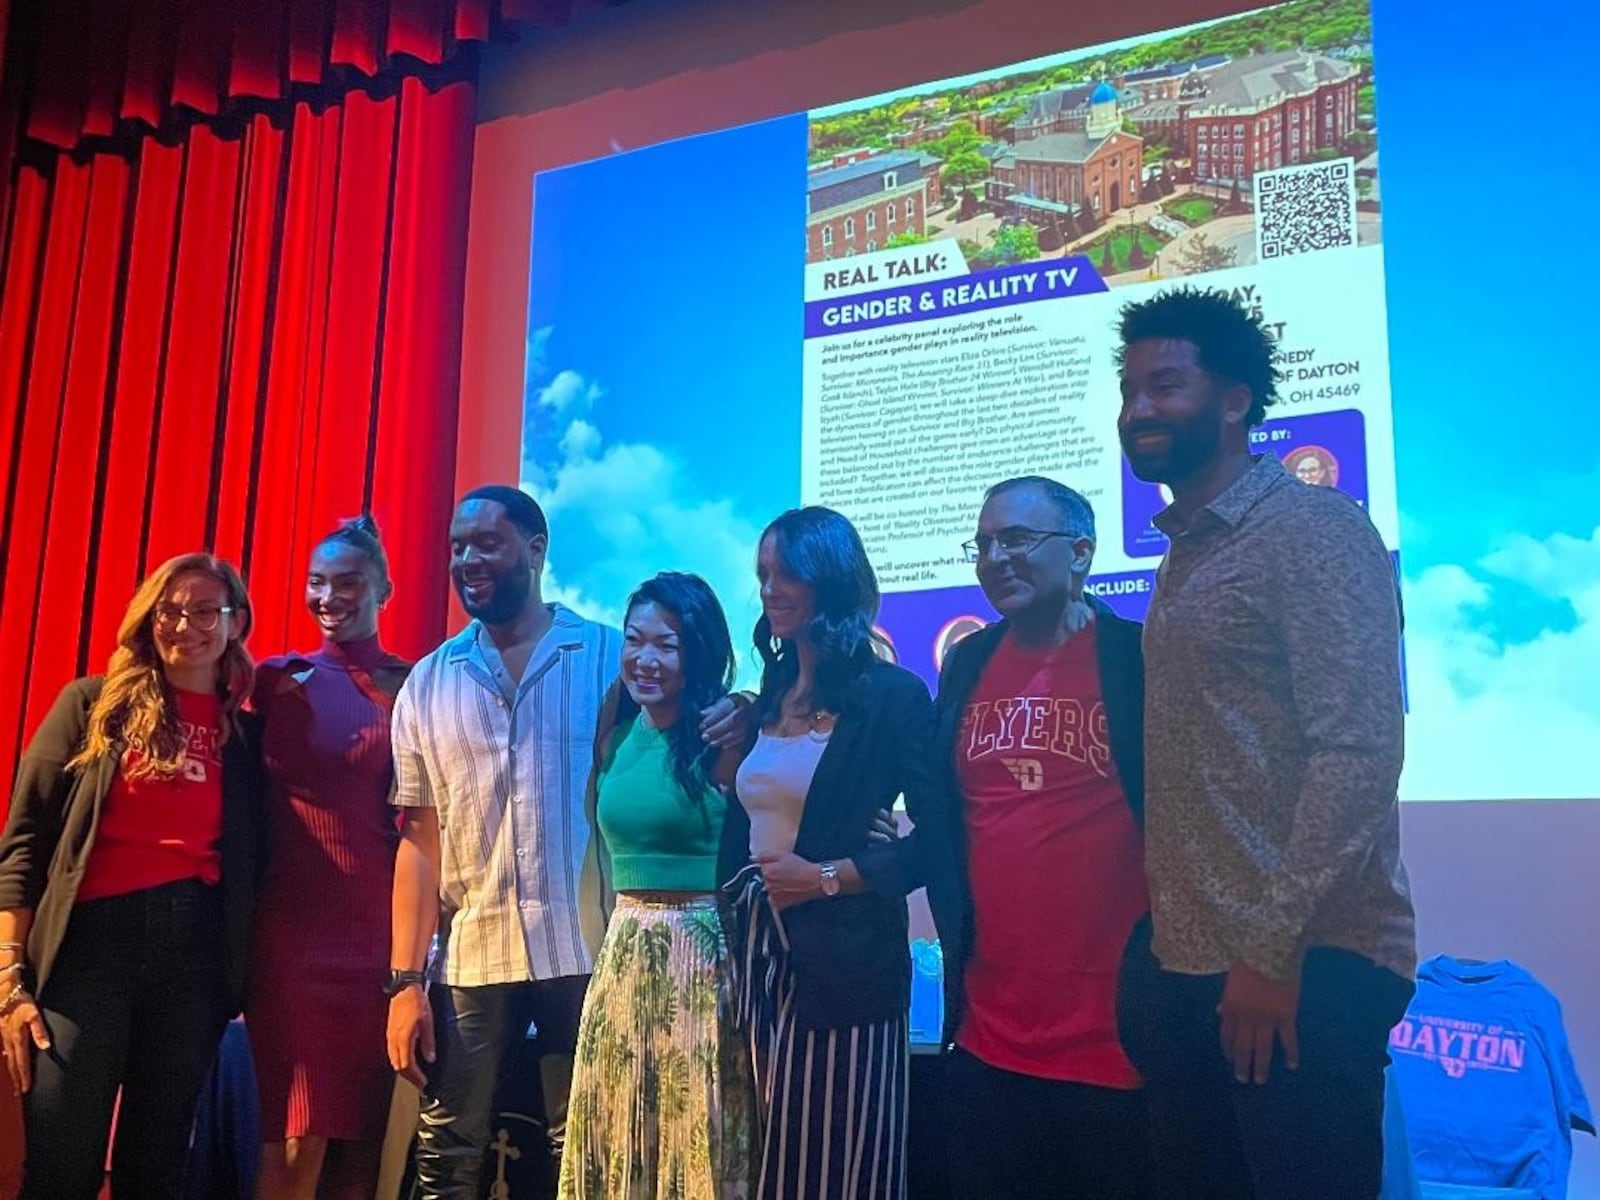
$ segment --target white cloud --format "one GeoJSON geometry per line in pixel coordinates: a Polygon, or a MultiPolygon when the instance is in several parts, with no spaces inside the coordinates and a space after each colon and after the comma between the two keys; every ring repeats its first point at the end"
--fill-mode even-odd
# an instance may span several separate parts
{"type": "Polygon", "coordinates": [[[555,412],[558,416],[581,415],[588,412],[604,393],[598,383],[588,382],[577,372],[564,369],[536,394],[538,404],[555,412]]]}
{"type": "Polygon", "coordinates": [[[1600,530],[1585,538],[1559,534],[1540,540],[1521,535],[1509,536],[1471,567],[1434,567],[1406,584],[1407,659],[1410,706],[1407,730],[1407,766],[1401,794],[1408,799],[1600,799],[1600,780],[1592,766],[1600,730],[1600,530]],[[1507,644],[1486,625],[1493,612],[1494,588],[1508,582],[1525,585],[1545,595],[1567,600],[1576,619],[1569,629],[1546,628],[1529,639],[1507,644]]]}
{"type": "Polygon", "coordinates": [[[531,332],[527,335],[524,363],[524,397],[532,396],[539,381],[544,377],[548,356],[548,346],[554,327],[547,325],[531,332]]]}
{"type": "Polygon", "coordinates": [[[1484,569],[1500,577],[1522,582],[1540,591],[1555,594],[1584,590],[1600,582],[1600,527],[1588,540],[1560,532],[1542,541],[1520,534],[1509,535],[1498,548],[1481,561],[1484,569]]]}
{"type": "Polygon", "coordinates": [[[561,371],[540,396],[540,403],[567,416],[554,442],[560,461],[524,463],[524,485],[545,509],[551,528],[550,562],[543,581],[543,594],[593,619],[620,626],[627,597],[642,581],[661,570],[690,570],[706,579],[724,606],[745,684],[756,677],[749,637],[760,608],[754,576],[754,551],[760,528],[737,512],[731,499],[707,495],[666,448],[638,442],[606,442],[598,413],[593,423],[544,398],[559,385],[565,396],[584,396],[586,405],[605,396],[604,388],[572,371],[561,371]],[[564,562],[584,564],[564,573],[564,562]]]}
{"type": "Polygon", "coordinates": [[[577,463],[591,457],[599,451],[601,436],[597,428],[585,420],[575,419],[570,423],[560,439],[560,450],[564,461],[577,463]]]}

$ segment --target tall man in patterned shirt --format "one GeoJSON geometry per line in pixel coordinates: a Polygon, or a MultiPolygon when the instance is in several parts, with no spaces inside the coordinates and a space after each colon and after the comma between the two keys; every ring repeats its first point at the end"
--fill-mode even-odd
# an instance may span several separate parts
{"type": "Polygon", "coordinates": [[[1391,559],[1363,508],[1334,488],[1308,486],[1290,476],[1271,452],[1252,457],[1249,436],[1275,398],[1274,346],[1259,320],[1222,292],[1185,288],[1127,306],[1121,315],[1121,441],[1134,474],[1169,487],[1174,501],[1155,521],[1171,542],[1146,619],[1146,866],[1154,918],[1153,956],[1136,956],[1125,966],[1124,1037],[1148,1084],[1156,1168],[1163,1194],[1186,1197],[1375,1197],[1380,1188],[1382,1098],[1388,1034],[1410,1000],[1415,961],[1413,912],[1400,854],[1397,789],[1403,754],[1398,597],[1391,559]]]}

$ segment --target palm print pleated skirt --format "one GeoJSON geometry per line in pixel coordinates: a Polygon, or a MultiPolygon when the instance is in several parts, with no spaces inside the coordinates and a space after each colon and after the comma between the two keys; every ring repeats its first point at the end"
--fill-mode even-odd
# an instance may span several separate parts
{"type": "Polygon", "coordinates": [[[621,894],[598,954],[582,1012],[559,1189],[560,1200],[750,1200],[753,1195],[753,1087],[748,1055],[732,1024],[727,945],[714,897],[662,903],[621,894]]]}

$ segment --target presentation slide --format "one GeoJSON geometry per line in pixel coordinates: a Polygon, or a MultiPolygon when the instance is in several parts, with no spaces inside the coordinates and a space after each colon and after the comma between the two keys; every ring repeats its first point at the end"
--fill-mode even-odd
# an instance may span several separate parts
{"type": "MultiPolygon", "coordinates": [[[[1365,507],[1395,559],[1407,602],[1408,761],[1401,794],[1416,799],[1568,798],[1593,793],[1567,739],[1599,733],[1576,709],[1541,723],[1519,720],[1520,752],[1462,730],[1495,725],[1483,706],[1483,675],[1461,669],[1474,577],[1458,566],[1411,571],[1401,532],[1447,522],[1463,503],[1452,474],[1432,468],[1428,444],[1396,444],[1397,406],[1391,394],[1378,114],[1382,65],[1366,3],[1299,0],[1238,16],[1107,44],[1056,50],[1030,61],[543,172],[535,176],[521,475],[561,531],[546,581],[547,594],[613,623],[632,588],[658,569],[695,570],[718,590],[742,648],[760,610],[753,572],[758,531],[777,513],[803,502],[834,506],[860,529],[884,592],[880,627],[898,660],[934,683],[946,649],[994,617],[962,554],[988,485],[1019,473],[1051,475],[1089,498],[1099,525],[1092,590],[1125,616],[1142,616],[1166,542],[1151,522],[1170,497],[1131,476],[1118,450],[1115,324],[1121,306],[1181,283],[1224,289],[1260,315],[1277,337],[1281,400],[1253,437],[1307,485],[1339,488],[1365,507]]],[[[1468,654],[1500,658],[1517,647],[1468,645],[1468,654]]],[[[757,659],[745,649],[741,682],[753,683],[757,659]]]]}

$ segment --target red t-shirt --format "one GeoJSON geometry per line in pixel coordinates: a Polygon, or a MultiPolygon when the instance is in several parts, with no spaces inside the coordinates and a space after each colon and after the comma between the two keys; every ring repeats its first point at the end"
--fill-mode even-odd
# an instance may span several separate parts
{"type": "Polygon", "coordinates": [[[1006,635],[985,668],[965,710],[955,763],[965,801],[975,922],[973,953],[965,974],[967,1006],[956,1042],[991,1066],[1025,1075],[1124,1089],[1138,1087],[1141,1080],[1119,1045],[1115,1017],[1116,981],[1122,955],[1132,928],[1149,907],[1143,868],[1143,838],[1129,807],[1112,760],[1097,665],[1095,628],[1092,624],[1049,653],[1027,652],[1006,635]]]}
{"type": "Polygon", "coordinates": [[[129,779],[119,770],[104,800],[91,851],[76,898],[80,902],[129,893],[192,878],[216,885],[221,875],[222,786],[220,753],[221,704],[215,695],[176,691],[176,708],[187,746],[182,770],[170,778],[129,779]]]}

